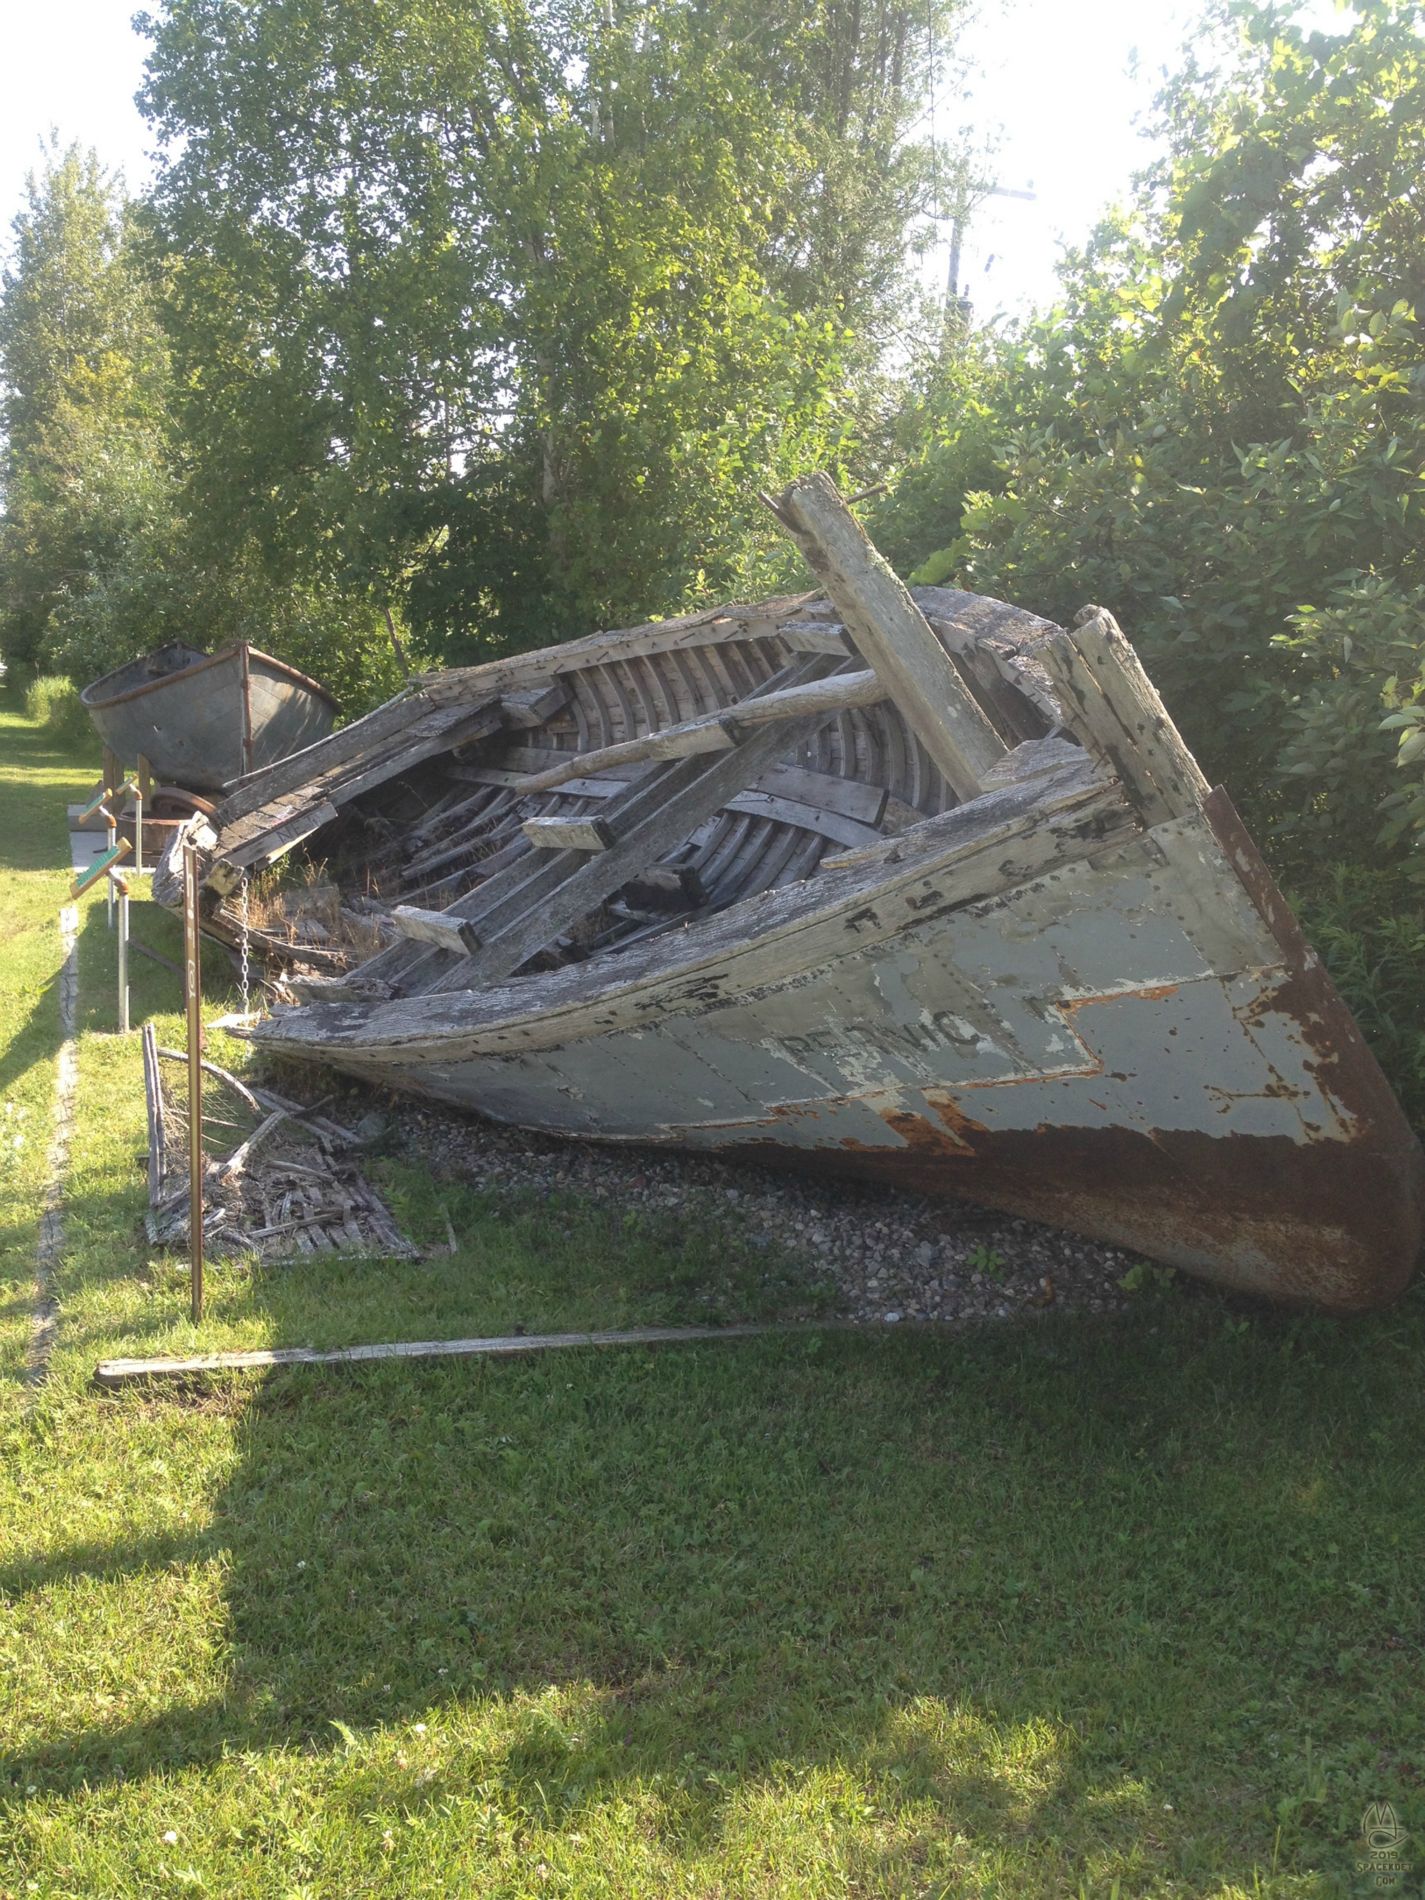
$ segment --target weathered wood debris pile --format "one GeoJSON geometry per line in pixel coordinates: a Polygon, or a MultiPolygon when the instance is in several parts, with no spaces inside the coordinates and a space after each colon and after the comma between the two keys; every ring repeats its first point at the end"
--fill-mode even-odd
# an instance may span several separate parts
{"type": "Polygon", "coordinates": [[[1069,631],[1002,603],[942,588],[908,593],[881,560],[824,475],[798,479],[771,505],[825,591],[610,633],[422,680],[396,699],[303,752],[235,782],[210,820],[196,820],[211,928],[232,936],[244,886],[298,848],[339,891],[350,927],[320,969],[286,956],[289,1006],[251,1032],[262,1045],[550,1133],[753,1154],[974,1200],[1093,1236],[1231,1284],[1346,1310],[1387,1299],[1409,1276],[1420,1241],[1422,1170],[1419,1149],[1344,1006],[1304,941],[1223,791],[1208,785],[1111,615],[1088,608],[1069,631]]]}
{"type": "MultiPolygon", "coordinates": [[[[385,1258],[419,1257],[351,1156],[361,1139],[354,1131],[261,1085],[249,1083],[206,1063],[229,1110],[249,1110],[253,1125],[229,1154],[205,1161],[203,1243],[209,1256],[256,1255],[268,1262],[333,1251],[385,1258]]],[[[148,1123],[148,1238],[158,1248],[186,1249],[189,1230],[188,1138],[182,1099],[166,1086],[163,1063],[187,1061],[179,1052],[160,1049],[151,1022],[142,1031],[148,1123]]]]}

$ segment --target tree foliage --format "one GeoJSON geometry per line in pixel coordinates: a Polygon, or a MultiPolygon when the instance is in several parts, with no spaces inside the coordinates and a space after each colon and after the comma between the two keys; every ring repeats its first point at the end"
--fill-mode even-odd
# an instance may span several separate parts
{"type": "Polygon", "coordinates": [[[165,570],[176,526],[164,441],[167,359],[149,288],[135,261],[131,208],[93,156],[74,148],[52,151],[28,182],[0,307],[0,374],[5,442],[0,471],[6,506],[0,521],[0,646],[11,658],[84,668],[115,639],[115,664],[134,629],[165,629],[173,610],[165,570]]]}
{"type": "Polygon", "coordinates": [[[173,637],[216,646],[241,638],[277,651],[326,681],[350,704],[361,706],[394,690],[401,678],[382,616],[362,589],[325,587],[321,570],[280,574],[254,557],[251,540],[224,547],[184,482],[185,445],[174,424],[175,390],[152,247],[144,237],[142,214],[89,152],[53,150],[28,184],[0,306],[0,373],[4,390],[3,514],[0,518],[0,648],[9,658],[84,682],[173,637]]]}
{"type": "Polygon", "coordinates": [[[907,225],[924,210],[938,159],[920,126],[929,73],[959,0],[865,8],[858,0],[774,1],[474,1],[456,10],[410,0],[169,1],[152,16],[147,111],[170,154],[156,192],[194,507],[220,546],[251,550],[269,568],[404,601],[433,638],[475,631],[485,642],[524,643],[565,627],[623,618],[770,575],[781,554],[757,517],[755,487],[812,458],[855,469],[875,461],[885,411],[877,372],[901,306],[907,225]]]}
{"type": "Polygon", "coordinates": [[[1138,642],[1206,769],[1230,784],[1284,868],[1303,880],[1331,856],[1371,857],[1386,869],[1418,859],[1425,815],[1425,520],[1425,368],[1419,312],[1425,273],[1425,12],[1418,0],[1375,0],[1325,32],[1295,26],[1288,9],[1232,2],[1160,103],[1169,150],[1128,213],[1110,220],[1066,270],[1060,307],[1004,339],[977,344],[922,378],[914,420],[920,444],[881,525],[903,562],[1064,618],[1089,598],[1111,606],[1138,642]]]}

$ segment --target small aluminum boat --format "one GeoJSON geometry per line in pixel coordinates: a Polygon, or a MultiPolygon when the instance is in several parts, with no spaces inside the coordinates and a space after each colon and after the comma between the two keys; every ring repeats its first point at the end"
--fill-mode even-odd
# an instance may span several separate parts
{"type": "MultiPolygon", "coordinates": [[[[212,927],[233,936],[239,880],[310,838],[358,923],[347,970],[289,978],[300,999],[250,1031],[260,1046],[533,1129],[625,1143],[658,1143],[848,1173],[985,1203],[1104,1239],[1235,1288],[1346,1313],[1390,1300],[1410,1277],[1421,1242],[1422,1153],[1369,1050],[1222,790],[1209,787],[1112,616],[1087,608],[1068,631],[999,602],[943,588],[906,592],[822,475],[795,481],[774,505],[825,592],[647,625],[439,675],[232,791],[210,821],[195,820],[212,927]]],[[[155,894],[177,895],[175,843],[155,894]]]]}
{"type": "Polygon", "coordinates": [[[288,664],[242,642],[211,654],[178,641],[118,668],[87,686],[80,695],[102,740],[127,767],[145,755],[158,779],[194,791],[216,791],[233,779],[277,761],[331,733],[338,707],[324,687],[288,664]]]}

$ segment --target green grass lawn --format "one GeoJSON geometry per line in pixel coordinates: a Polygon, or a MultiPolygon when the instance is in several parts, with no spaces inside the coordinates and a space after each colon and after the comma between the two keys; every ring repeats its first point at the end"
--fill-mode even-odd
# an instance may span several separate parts
{"type": "MultiPolygon", "coordinates": [[[[113,951],[100,900],[85,902],[81,945],[81,1097],[72,1155],[57,1356],[37,1402],[21,1386],[57,1024],[58,908],[66,889],[63,804],[93,777],[7,708],[0,717],[0,1114],[7,1146],[0,1161],[0,1895],[471,1896],[1014,1895],[1330,1895],[1379,1892],[1358,1837],[1366,1804],[1389,1800],[1406,1830],[1404,1894],[1425,1883],[1423,1300],[1350,1325],[1246,1312],[1200,1293],[1145,1293],[1127,1320],[1060,1319],[954,1338],[908,1332],[798,1334],[723,1345],[285,1373],[183,1394],[97,1395],[88,1380],[99,1357],[186,1349],[815,1311],[818,1295],[720,1235],[643,1224],[572,1202],[501,1205],[388,1161],[383,1184],[422,1240],[456,1223],[461,1251],[412,1265],[215,1266],[204,1327],[187,1323],[183,1263],[151,1260],[141,1239],[143,1106],[138,1039],[114,1036],[113,951]]],[[[138,962],[134,1013],[179,1040],[175,978],[138,962]]],[[[172,920],[137,906],[134,931],[172,955],[172,920]]]]}

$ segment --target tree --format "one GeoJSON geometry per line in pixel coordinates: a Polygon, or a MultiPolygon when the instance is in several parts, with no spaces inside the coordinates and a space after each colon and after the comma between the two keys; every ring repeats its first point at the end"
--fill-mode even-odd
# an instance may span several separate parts
{"type": "Polygon", "coordinates": [[[5,443],[0,469],[5,511],[0,521],[0,647],[12,658],[94,670],[130,656],[132,637],[142,624],[146,642],[171,614],[162,556],[176,529],[164,445],[165,353],[146,285],[135,264],[130,206],[90,152],[53,149],[27,183],[24,207],[14,222],[14,259],[4,275],[0,317],[0,355],[5,443]],[[151,552],[138,573],[127,563],[131,549],[142,540],[151,552]]]}
{"type": "Polygon", "coordinates": [[[567,626],[673,607],[691,592],[763,576],[773,556],[752,493],[798,457],[861,464],[879,447],[875,370],[893,322],[908,222],[925,209],[933,168],[930,144],[915,133],[936,45],[945,46],[958,0],[923,7],[660,0],[430,8],[412,0],[267,0],[239,9],[218,0],[170,0],[146,22],[153,44],[145,107],[169,152],[155,204],[171,269],[169,320],[194,458],[190,494],[218,542],[248,543],[271,570],[367,586],[441,632],[476,626],[484,639],[524,643],[567,626]]]}

